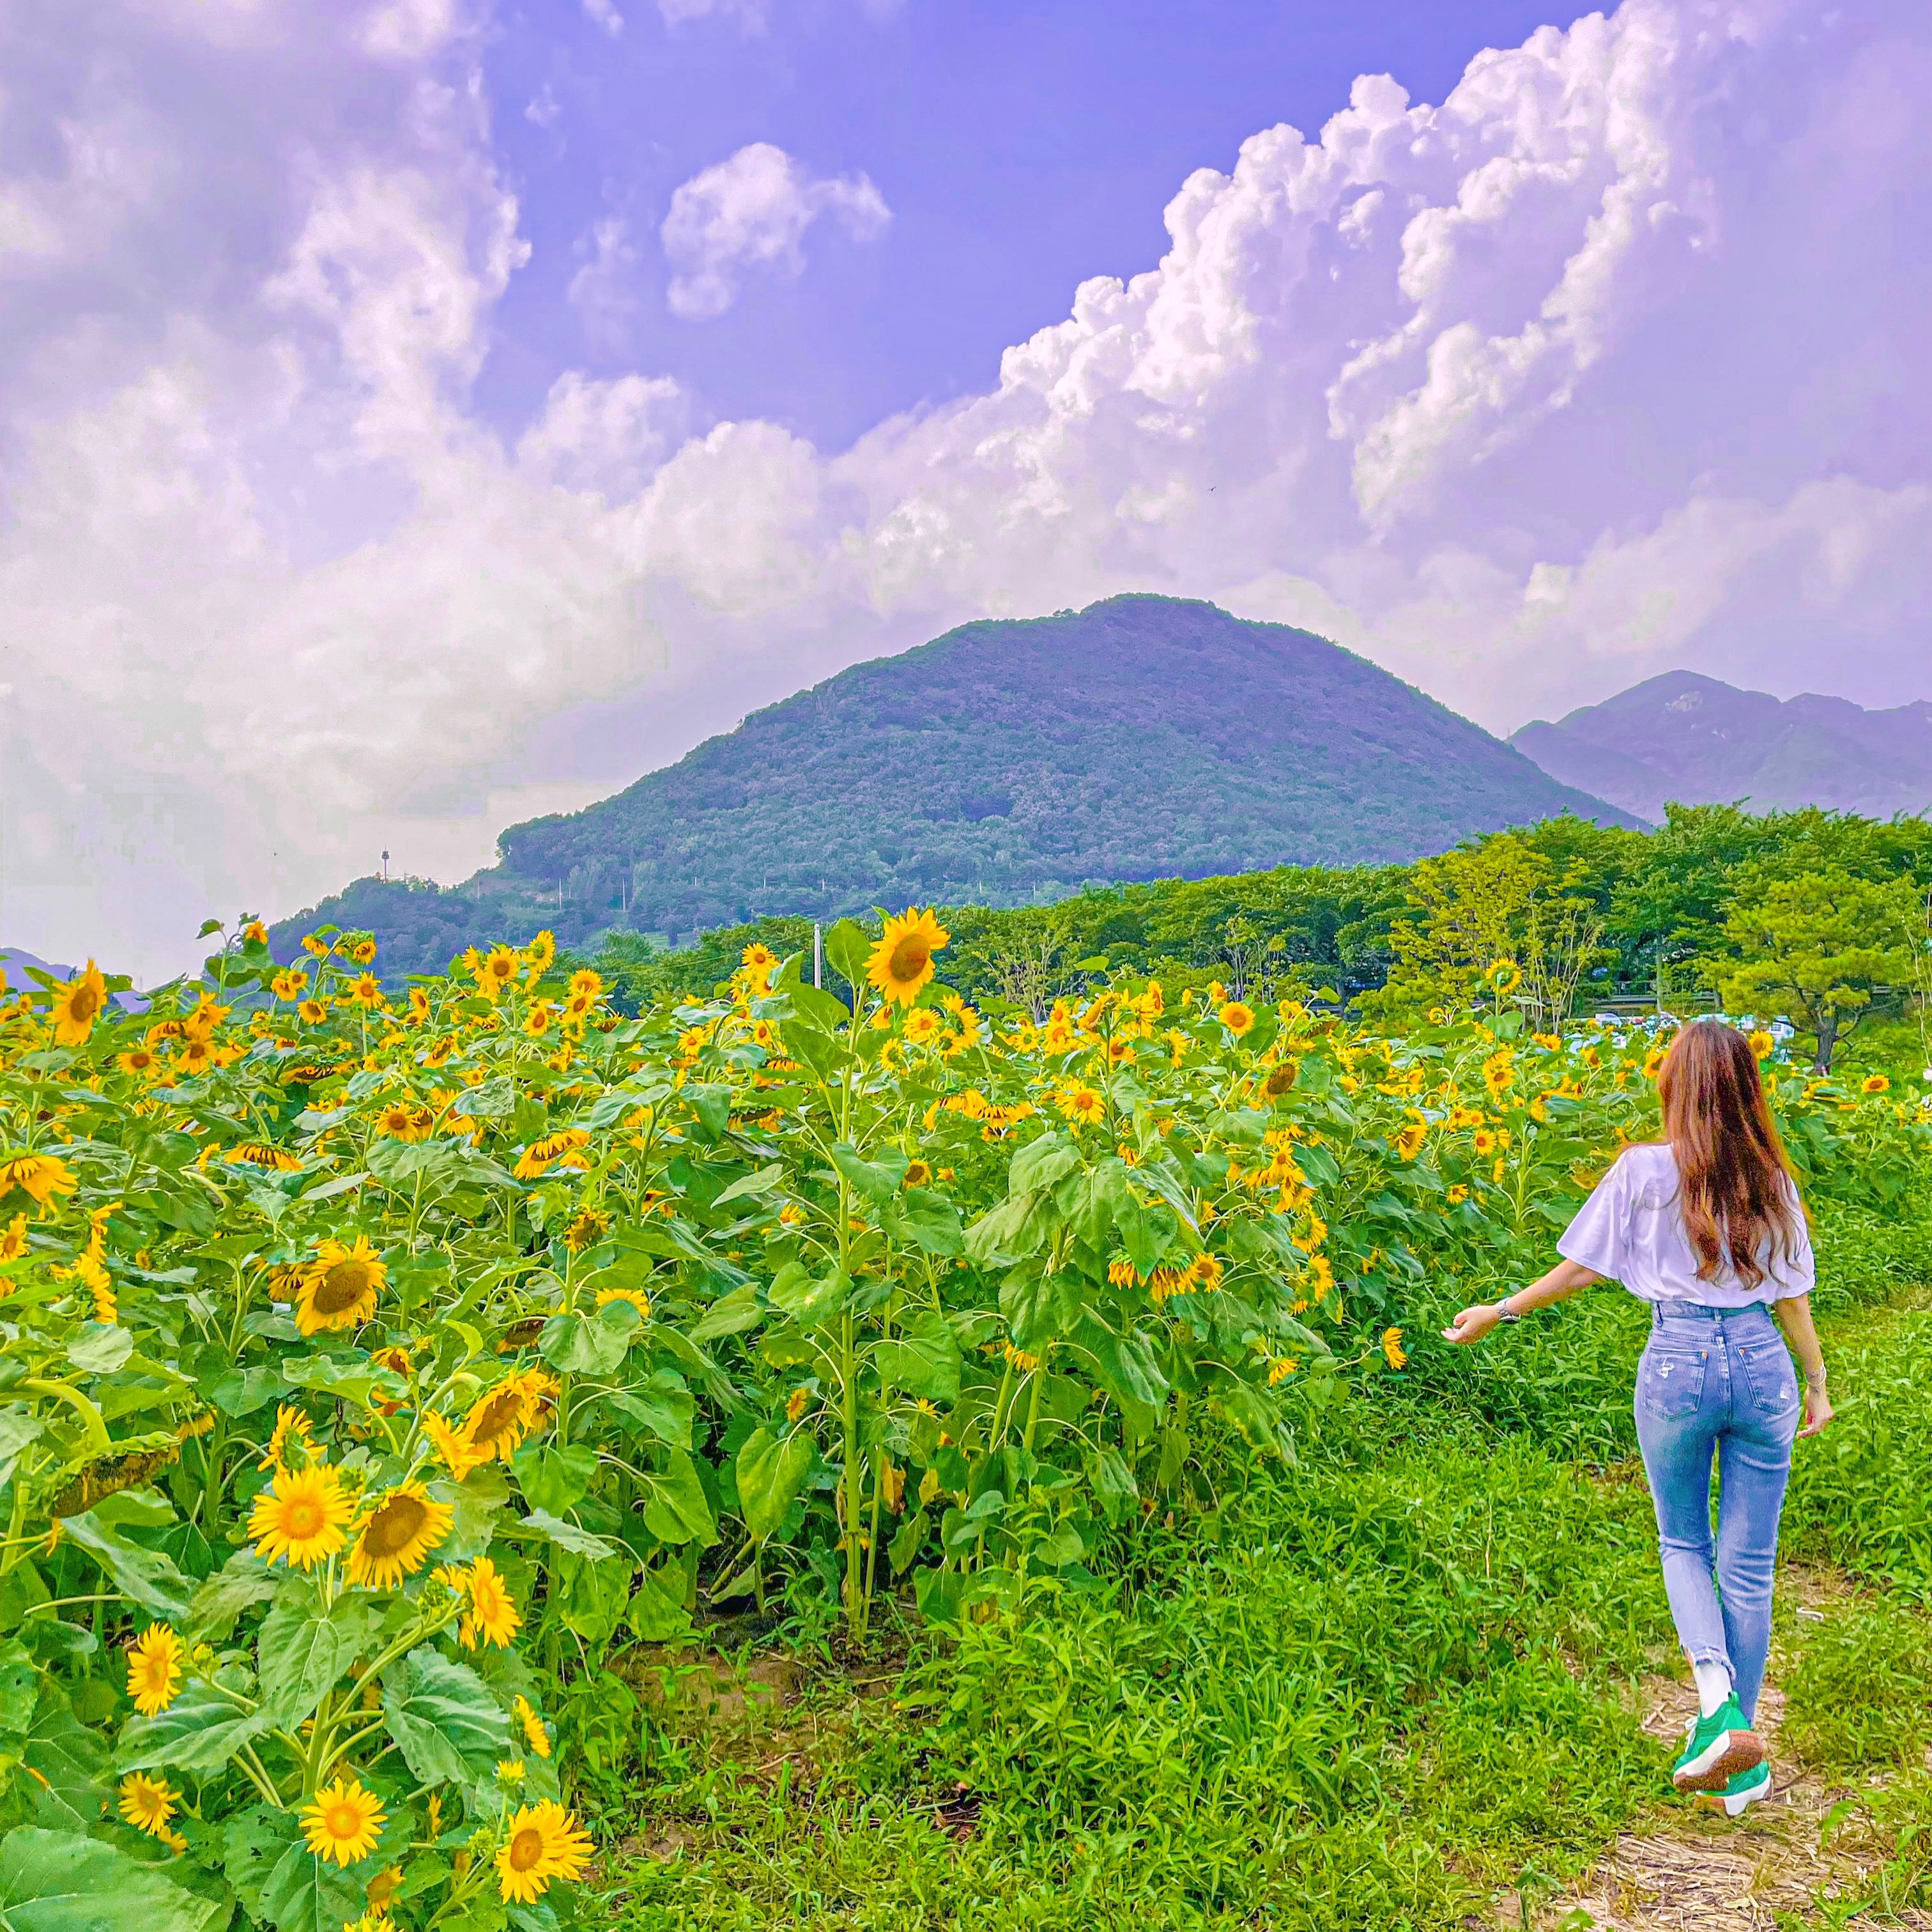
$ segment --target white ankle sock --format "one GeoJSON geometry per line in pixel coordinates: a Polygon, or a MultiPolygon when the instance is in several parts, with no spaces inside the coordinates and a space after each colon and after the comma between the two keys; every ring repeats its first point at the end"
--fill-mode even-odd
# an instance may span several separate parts
{"type": "Polygon", "coordinates": [[[1728,1668],[1720,1662],[1706,1662],[1694,1664],[1693,1671],[1700,1701],[1700,1715],[1708,1717],[1719,1709],[1732,1694],[1732,1684],[1728,1668]]]}

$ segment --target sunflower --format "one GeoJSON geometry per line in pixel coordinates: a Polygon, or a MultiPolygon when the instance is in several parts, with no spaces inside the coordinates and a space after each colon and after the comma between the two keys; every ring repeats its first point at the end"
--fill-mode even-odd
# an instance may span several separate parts
{"type": "Polygon", "coordinates": [[[365,971],[357,976],[350,984],[347,997],[352,1003],[366,1008],[376,1008],[385,1004],[380,981],[373,974],[365,971]]]}
{"type": "Polygon", "coordinates": [[[1484,976],[1487,983],[1497,994],[1505,996],[1514,992],[1521,982],[1522,975],[1520,968],[1512,958],[1502,957],[1492,962],[1484,976]]]}
{"type": "Polygon", "coordinates": [[[505,1825],[503,1841],[495,1856],[502,1900],[534,1904],[554,1878],[572,1881],[580,1875],[592,1855],[592,1842],[579,1827],[574,1816],[556,1802],[547,1801],[532,1807],[519,1808],[505,1825]]]}
{"type": "Polygon", "coordinates": [[[357,939],[344,949],[350,960],[356,965],[365,967],[373,963],[376,956],[378,948],[376,940],[372,937],[364,936],[357,939]]]}
{"type": "Polygon", "coordinates": [[[555,1011],[548,1001],[540,1000],[532,1003],[524,1021],[523,1030],[527,1036],[540,1039],[548,1032],[556,1017],[555,1011]]]}
{"type": "Polygon", "coordinates": [[[107,997],[104,978],[91,958],[83,970],[55,992],[50,1014],[58,1045],[78,1046],[86,1041],[94,1024],[106,1006],[107,997]]]}
{"type": "Polygon", "coordinates": [[[1068,1120],[1087,1124],[1097,1123],[1103,1118],[1106,1104],[1100,1092],[1090,1087],[1082,1084],[1072,1087],[1055,1096],[1055,1104],[1068,1120]]]}
{"type": "Polygon", "coordinates": [[[520,1618],[502,1578],[488,1556],[478,1558],[466,1580],[469,1607],[459,1631],[459,1640],[464,1648],[474,1648],[479,1636],[485,1643],[508,1648],[520,1624],[520,1618]]]}
{"type": "Polygon", "coordinates": [[[0,1196],[16,1187],[27,1192],[43,1210],[50,1205],[52,1196],[74,1193],[78,1185],[77,1177],[63,1160],[53,1156],[28,1153],[0,1158],[0,1196]]]}
{"type": "Polygon", "coordinates": [[[471,1471],[493,1459],[493,1450],[478,1448],[464,1430],[452,1427],[442,1415],[432,1412],[423,1418],[422,1428],[453,1479],[460,1482],[471,1471]]]}
{"type": "Polygon", "coordinates": [[[1402,1346],[1403,1331],[1400,1327],[1391,1327],[1384,1331],[1381,1339],[1381,1350],[1389,1366],[1393,1370],[1400,1370],[1406,1364],[1408,1356],[1402,1346]]]}
{"type": "Polygon", "coordinates": [[[569,992],[573,999],[586,998],[593,1002],[601,995],[604,986],[602,976],[593,969],[581,968],[572,974],[568,982],[569,992]]]}
{"type": "Polygon", "coordinates": [[[473,970],[484,997],[494,1000],[516,976],[519,969],[518,956],[508,946],[500,945],[480,960],[473,970]]]}
{"type": "Polygon", "coordinates": [[[1196,1256],[1186,1271],[1186,1279],[1195,1287],[1202,1290],[1212,1290],[1218,1286],[1222,1271],[1222,1264],[1219,1260],[1204,1252],[1196,1256]]]}
{"type": "Polygon", "coordinates": [[[1412,1123],[1402,1128],[1396,1137],[1394,1146],[1398,1156],[1405,1161],[1414,1160],[1421,1151],[1426,1139],[1426,1126],[1421,1123],[1412,1123]]]}
{"type": "Polygon", "coordinates": [[[8,1263],[20,1258],[28,1250],[27,1222],[25,1212],[16,1215],[0,1235],[0,1264],[8,1263]]]}
{"type": "Polygon", "coordinates": [[[1255,1016],[1251,1008],[1241,1001],[1233,1001],[1223,1005],[1220,1009],[1219,1016],[1222,1024],[1238,1038],[1244,1036],[1252,1029],[1255,1023],[1255,1016]]]}
{"type": "Polygon", "coordinates": [[[641,1318],[649,1319],[651,1313],[651,1304],[648,1294],[642,1289],[633,1287],[619,1287],[598,1290],[596,1299],[596,1306],[599,1310],[615,1302],[626,1303],[635,1308],[641,1318]]]}
{"type": "Polygon", "coordinates": [[[284,1557],[291,1565],[306,1570],[341,1550],[354,1508],[337,1472],[323,1463],[296,1472],[279,1470],[254,1501],[248,1532],[265,1563],[284,1557]]]}
{"type": "Polygon", "coordinates": [[[298,999],[307,989],[310,977],[306,969],[294,966],[275,976],[271,981],[271,991],[276,1000],[290,1001],[298,999]]]}
{"type": "Polygon", "coordinates": [[[357,1862],[375,1850],[386,1816],[380,1801],[351,1775],[339,1775],[331,1785],[320,1788],[299,1816],[310,1850],[318,1860],[331,1859],[344,1867],[357,1862]]]}
{"type": "Polygon", "coordinates": [[[184,1040],[176,1063],[186,1076],[193,1077],[206,1072],[216,1062],[214,1052],[208,1040],[196,1036],[184,1040]]]}
{"type": "Polygon", "coordinates": [[[138,1771],[129,1773],[120,1783],[118,1810],[128,1822],[143,1832],[162,1839],[170,1836],[169,1825],[179,1797],[164,1778],[152,1778],[138,1771]]]}
{"type": "Polygon", "coordinates": [[[428,1136],[434,1118],[428,1110],[403,1099],[387,1102],[378,1112],[375,1132],[380,1136],[399,1138],[406,1142],[420,1142],[428,1136]]]}
{"type": "Polygon", "coordinates": [[[904,1178],[904,1184],[908,1186],[922,1186],[928,1184],[932,1178],[932,1171],[928,1164],[922,1160],[914,1159],[908,1162],[904,1178]]]}
{"type": "Polygon", "coordinates": [[[131,1698],[142,1715],[153,1717],[167,1709],[175,1700],[182,1681],[183,1647],[169,1624],[158,1623],[151,1625],[128,1647],[128,1688],[131,1698]]]}
{"type": "Polygon", "coordinates": [[[458,1043],[454,1036],[444,1036],[433,1043],[424,1056],[424,1064],[428,1068],[436,1069],[444,1065],[456,1052],[458,1043]]]}
{"type": "Polygon", "coordinates": [[[386,1278],[386,1268],[366,1237],[358,1236],[352,1247],[328,1238],[320,1242],[316,1258],[303,1270],[296,1297],[297,1324],[303,1336],[353,1328],[370,1318],[386,1278]]]}
{"type": "Polygon", "coordinates": [[[453,1511],[431,1498],[419,1482],[407,1481],[386,1493],[359,1525],[347,1559],[346,1574],[350,1582],[378,1588],[391,1588],[421,1569],[429,1552],[447,1539],[453,1520],[453,1511]]]}
{"type": "Polygon", "coordinates": [[[933,979],[932,953],[946,946],[950,936],[930,910],[921,913],[909,908],[902,916],[886,918],[881,938],[872,947],[867,964],[868,982],[890,1000],[909,1007],[922,988],[933,979]]]}
{"type": "Polygon", "coordinates": [[[767,977],[779,963],[777,956],[770,949],[760,943],[754,941],[747,945],[741,952],[741,966],[762,977],[767,977]]]}
{"type": "Polygon", "coordinates": [[[522,1726],[530,1750],[541,1758],[550,1757],[552,1748],[550,1736],[538,1713],[524,1696],[518,1694],[514,1700],[514,1712],[522,1726]]]}
{"type": "Polygon", "coordinates": [[[387,1915],[405,1879],[401,1867],[392,1865],[370,1879],[366,1888],[366,1898],[372,1913],[387,1915]]]}
{"type": "Polygon", "coordinates": [[[160,1063],[158,1058],[151,1048],[144,1046],[132,1048],[116,1056],[116,1065],[122,1072],[140,1077],[149,1076],[158,1070],[160,1063]]]}
{"type": "Polygon", "coordinates": [[[1888,1077],[1881,1073],[1874,1073],[1867,1077],[1861,1084],[1860,1091],[1865,1095],[1880,1095],[1889,1091],[1891,1084],[1888,1077]]]}
{"type": "Polygon", "coordinates": [[[476,1401],[465,1418],[461,1432],[476,1448],[508,1462],[536,1422],[541,1402],[541,1390],[550,1388],[548,1378],[534,1371],[512,1374],[476,1401]]]}
{"type": "Polygon", "coordinates": [[[1498,1145],[1498,1138],[1495,1132],[1486,1128],[1478,1131],[1473,1136],[1472,1142],[1474,1150],[1478,1156],[1486,1157],[1495,1150],[1498,1145]]]}
{"type": "Polygon", "coordinates": [[[328,1002],[323,998],[313,997],[301,1000],[297,1009],[298,1016],[304,1023],[313,1025],[321,1024],[327,1019],[329,1009],[328,1002]]]}
{"type": "Polygon", "coordinates": [[[317,958],[326,958],[332,950],[332,942],[319,932],[304,936],[300,942],[303,950],[317,958]]]}
{"type": "Polygon", "coordinates": [[[278,1404],[275,1424],[257,1467],[264,1472],[286,1468],[290,1446],[299,1443],[306,1460],[314,1459],[315,1450],[312,1438],[310,1419],[302,1410],[292,1405],[278,1404]]]}
{"type": "Polygon", "coordinates": [[[548,970],[556,958],[556,945],[554,933],[545,928],[535,937],[524,952],[524,958],[530,966],[540,973],[548,970]]]}
{"type": "Polygon", "coordinates": [[[906,1016],[904,1030],[906,1039],[916,1043],[922,1043],[939,1034],[943,1029],[944,1022],[940,1013],[930,1007],[914,1010],[906,1016]]]}

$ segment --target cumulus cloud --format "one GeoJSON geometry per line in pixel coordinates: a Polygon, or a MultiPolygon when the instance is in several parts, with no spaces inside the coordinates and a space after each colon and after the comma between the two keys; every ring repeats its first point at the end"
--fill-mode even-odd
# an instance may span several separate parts
{"type": "Polygon", "coordinates": [[[622,16],[617,10],[612,0],[583,0],[584,10],[586,16],[614,39],[621,34],[624,23],[622,16]]]}
{"type": "MultiPolygon", "coordinates": [[[[12,143],[0,148],[0,938],[52,958],[95,953],[149,974],[182,963],[202,909],[291,910],[393,850],[403,869],[460,877],[512,818],[583,802],[826,671],[986,613],[1033,614],[1128,588],[1201,596],[1334,636],[1499,729],[1679,663],[1786,691],[1822,686],[1872,703],[1928,694],[1922,626],[1932,584],[1932,396],[1920,365],[1932,310],[1932,263],[1897,237],[1932,231],[1932,21],[1910,0],[1639,0],[1480,58],[1439,106],[1370,78],[1316,136],[1273,128],[1179,186],[1156,266],[1080,284],[1066,316],[1009,350],[989,392],[885,424],[835,457],[770,423],[719,422],[655,371],[559,377],[536,420],[507,442],[482,421],[470,394],[524,248],[472,77],[474,22],[430,0],[333,8],[104,0],[79,31],[59,0],[14,0],[0,14],[12,143]]],[[[777,149],[688,183],[673,266],[698,314],[755,272],[794,273],[812,219],[877,226],[886,211],[863,178],[815,184],[777,149]]],[[[621,224],[586,255],[621,294],[621,224]]]]}
{"type": "Polygon", "coordinates": [[[858,241],[872,239],[889,224],[891,212],[876,188],[865,175],[814,178],[784,149],[762,141],[748,145],[677,188],[661,231],[664,250],[674,272],[667,296],[672,312],[688,320],[715,317],[732,305],[746,271],[762,268],[785,276],[797,276],[805,268],[803,239],[814,223],[828,218],[858,241]]]}

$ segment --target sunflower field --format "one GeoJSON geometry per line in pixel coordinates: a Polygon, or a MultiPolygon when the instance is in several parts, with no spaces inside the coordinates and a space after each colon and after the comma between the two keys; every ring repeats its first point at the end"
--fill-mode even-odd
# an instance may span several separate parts
{"type": "MultiPolygon", "coordinates": [[[[1144,1516],[1212,1484],[1216,1457],[1292,1462],[1310,1413],[1408,1364],[1404,1310],[1427,1279],[1521,1280],[1622,1144],[1654,1132],[1659,1038],[1598,1026],[1529,1034],[1500,960],[1472,1004],[1397,1038],[1363,1030],[1322,1000],[1269,1007],[1116,973],[1034,1019],[945,988],[938,920],[910,911],[874,936],[845,921],[826,946],[850,1003],[812,983],[808,962],[750,947],[730,981],[626,1017],[542,934],[398,987],[381,978],[372,940],[325,927],[281,964],[257,922],[226,934],[200,974],[139,1000],[96,969],[0,994],[0,1907],[14,1924],[88,1927],[190,1932],[240,1921],[284,1932],[554,1932],[593,1856],[556,1720],[569,1686],[617,1652],[678,1642],[724,1611],[816,1609],[861,1654],[882,1611],[961,1631],[1090,1588],[1144,1516]]],[[[1810,1187],[1881,1206],[1923,1180],[1932,1126],[1876,1078],[1850,1090],[1772,1068],[1781,1123],[1810,1187]]]]}

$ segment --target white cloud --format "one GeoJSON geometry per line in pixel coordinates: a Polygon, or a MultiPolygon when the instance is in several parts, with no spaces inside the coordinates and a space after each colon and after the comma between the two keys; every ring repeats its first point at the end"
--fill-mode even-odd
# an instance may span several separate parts
{"type": "Polygon", "coordinates": [[[856,240],[872,239],[889,224],[891,213],[876,188],[865,175],[814,178],[784,149],[763,142],[750,144],[677,188],[661,232],[665,254],[674,272],[667,298],[673,312],[687,320],[703,320],[721,314],[735,301],[746,270],[760,268],[793,277],[803,272],[803,237],[816,221],[830,217],[856,240]]]}
{"type": "Polygon", "coordinates": [[[589,18],[614,39],[621,34],[624,23],[622,17],[611,0],[582,0],[584,11],[589,18]]]}
{"type": "Polygon", "coordinates": [[[589,256],[568,284],[567,298],[579,314],[587,343],[600,354],[622,354],[628,346],[640,307],[637,285],[638,253],[626,218],[614,213],[595,222],[583,248],[589,256]]]}
{"type": "MultiPolygon", "coordinates": [[[[1932,312],[1932,266],[1897,237],[1932,231],[1932,22],[1910,0],[1642,0],[1481,59],[1438,108],[1371,80],[1315,139],[1276,128],[1180,187],[1158,267],[1080,285],[1067,317],[1010,349],[991,392],[882,425],[835,458],[771,424],[714,422],[661,375],[563,376],[513,448],[480,422],[469,393],[523,248],[472,86],[470,21],[426,4],[338,9],[103,0],[80,34],[62,0],[16,0],[0,10],[0,61],[16,145],[0,151],[0,229],[31,244],[0,254],[0,938],[52,958],[96,954],[148,974],[184,962],[202,910],[288,911],[376,862],[453,877],[484,861],[506,818],[585,800],[826,671],[985,613],[1033,614],[1132,587],[1204,596],[1334,635],[1498,728],[1595,698],[1670,664],[1885,703],[1930,694],[1922,636],[1932,583],[1932,397],[1920,364],[1932,312]]],[[[777,158],[687,197],[677,273],[700,312],[752,272],[796,272],[801,208],[877,227],[865,183],[816,184],[777,158]]],[[[630,300],[622,223],[592,241],[578,304],[630,300]]]]}

